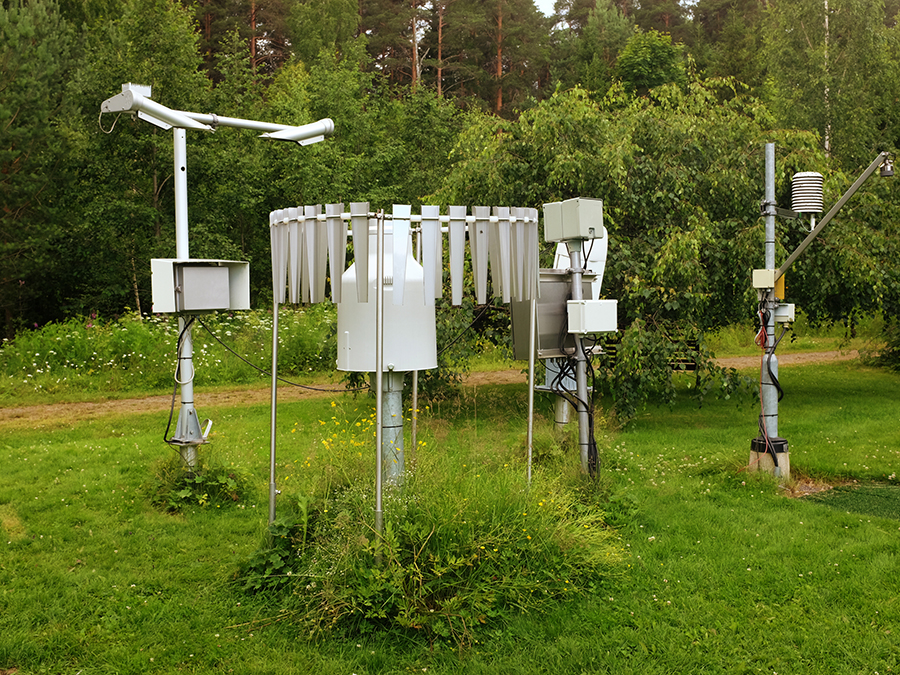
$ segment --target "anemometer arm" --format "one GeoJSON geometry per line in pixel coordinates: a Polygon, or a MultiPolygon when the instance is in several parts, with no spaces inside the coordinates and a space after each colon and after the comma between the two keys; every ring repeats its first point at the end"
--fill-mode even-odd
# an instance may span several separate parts
{"type": "Polygon", "coordinates": [[[146,96],[140,90],[132,88],[125,89],[125,84],[121,93],[108,99],[101,104],[101,113],[136,113],[138,117],[150,123],[165,129],[175,127],[187,129],[211,131],[213,130],[210,126],[196,122],[181,111],[172,110],[148,98],[149,94],[149,88],[145,88],[146,96]]]}
{"type": "Polygon", "coordinates": [[[310,124],[295,126],[224,117],[216,115],[173,110],[150,99],[150,88],[138,85],[125,84],[122,92],[104,101],[101,106],[101,113],[127,113],[136,114],[141,119],[164,129],[177,128],[208,131],[214,131],[220,126],[240,128],[263,132],[260,137],[269,139],[293,141],[305,146],[322,140],[334,131],[334,122],[330,119],[326,118],[310,124]]]}
{"type": "Polygon", "coordinates": [[[783,276],[789,267],[803,252],[829,222],[872,174],[875,170],[889,162],[889,152],[882,152],[876,158],[851,186],[807,236],[804,240],[776,271],[775,276],[776,281],[783,276]]]}

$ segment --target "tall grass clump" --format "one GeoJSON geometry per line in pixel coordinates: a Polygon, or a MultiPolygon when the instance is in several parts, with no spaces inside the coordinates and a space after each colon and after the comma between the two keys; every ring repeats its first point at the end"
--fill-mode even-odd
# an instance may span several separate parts
{"type": "Polygon", "coordinates": [[[153,478],[146,487],[151,504],[167,513],[179,513],[190,507],[213,507],[217,508],[244,504],[252,493],[251,481],[245,471],[234,466],[225,466],[219,462],[208,460],[202,461],[189,470],[179,455],[173,454],[155,464],[153,478]]]}
{"type": "Polygon", "coordinates": [[[619,570],[623,557],[616,535],[606,526],[601,501],[566,480],[539,473],[528,486],[520,461],[500,466],[423,443],[416,449],[414,466],[401,485],[385,485],[383,534],[374,529],[375,497],[369,456],[363,458],[361,446],[371,447],[372,416],[346,421],[324,421],[321,441],[283,482],[295,503],[291,515],[275,523],[270,534],[272,544],[259,550],[240,572],[246,590],[261,590],[279,586],[290,591],[296,604],[295,617],[311,637],[334,631],[356,634],[392,629],[423,635],[429,642],[464,646],[479,640],[514,616],[541,610],[555,603],[587,593],[619,570]]]}
{"type": "MultiPolygon", "coordinates": [[[[148,391],[162,391],[173,387],[179,331],[177,317],[170,315],[141,316],[131,313],[112,320],[105,320],[95,317],[80,317],[21,332],[0,345],[0,398],[27,397],[37,394],[106,393],[148,391]]],[[[241,384],[266,381],[271,364],[272,313],[262,310],[245,312],[217,312],[198,316],[192,327],[195,382],[199,386],[241,384]]],[[[336,350],[333,306],[324,304],[301,309],[281,309],[279,332],[279,369],[284,376],[333,371],[336,350]]]]}

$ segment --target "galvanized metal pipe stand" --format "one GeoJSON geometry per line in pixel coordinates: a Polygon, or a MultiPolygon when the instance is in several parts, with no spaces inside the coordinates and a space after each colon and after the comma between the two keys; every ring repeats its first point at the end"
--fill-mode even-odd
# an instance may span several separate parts
{"type": "MultiPolygon", "coordinates": [[[[573,334],[576,354],[576,410],[578,421],[578,425],[581,468],[584,473],[589,473],[590,426],[588,402],[587,371],[587,361],[583,344],[582,337],[578,334],[573,334]]],[[[579,240],[572,240],[567,242],[570,257],[571,295],[572,300],[583,300],[583,294],[582,279],[584,271],[582,254],[583,242],[579,240]]]]}

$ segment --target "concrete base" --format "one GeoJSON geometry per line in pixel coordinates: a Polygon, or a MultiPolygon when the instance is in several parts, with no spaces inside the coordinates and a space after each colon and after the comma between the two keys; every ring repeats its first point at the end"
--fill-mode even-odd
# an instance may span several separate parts
{"type": "Polygon", "coordinates": [[[762,471],[777,477],[780,483],[790,482],[790,456],[788,452],[777,453],[778,462],[778,466],[776,467],[771,454],[750,451],[748,471],[762,471]]]}

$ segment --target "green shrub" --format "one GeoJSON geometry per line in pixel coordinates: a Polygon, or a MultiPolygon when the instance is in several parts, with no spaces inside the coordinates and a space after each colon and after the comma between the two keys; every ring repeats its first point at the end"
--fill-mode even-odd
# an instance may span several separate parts
{"type": "Polygon", "coordinates": [[[189,507],[216,507],[239,505],[246,500],[250,490],[250,481],[243,471],[233,466],[227,467],[211,462],[202,462],[192,469],[188,469],[179,455],[173,453],[171,457],[157,464],[149,491],[151,503],[158,508],[171,513],[180,512],[189,507]]]}
{"type": "Polygon", "coordinates": [[[268,528],[266,541],[241,564],[235,576],[241,589],[249,593],[267,592],[282,590],[293,581],[293,575],[297,567],[296,562],[297,557],[295,549],[298,525],[291,516],[276,519],[268,528]]]}
{"type": "Polygon", "coordinates": [[[677,397],[675,374],[684,374],[692,379],[688,384],[691,395],[700,405],[709,394],[728,399],[734,396],[746,396],[752,392],[751,379],[740,375],[735,369],[726,369],[716,364],[714,355],[702,340],[699,333],[679,335],[672,325],[670,333],[660,329],[653,329],[641,319],[637,319],[612,339],[617,341],[614,345],[606,344],[604,352],[599,356],[595,370],[597,385],[614,398],[616,415],[624,422],[630,420],[652,400],[663,402],[671,406],[677,397]],[[688,371],[685,357],[696,360],[697,370],[688,371]],[[692,343],[695,352],[685,352],[685,347],[692,343]]]}
{"type": "Polygon", "coordinates": [[[618,570],[623,553],[615,535],[604,525],[603,493],[583,488],[581,476],[571,483],[536,473],[529,488],[519,464],[502,467],[450,458],[442,451],[433,451],[424,441],[416,451],[415,470],[408,473],[402,487],[385,485],[383,534],[375,531],[373,513],[376,505],[370,463],[361,458],[358,445],[372,432],[371,419],[362,415],[346,423],[337,416],[323,426],[322,440],[304,461],[294,463],[293,472],[281,484],[296,485],[290,514],[272,526],[268,545],[257,551],[238,571],[239,585],[251,592],[281,588],[291,591],[298,605],[295,616],[311,637],[332,630],[365,633],[383,629],[410,631],[461,646],[473,642],[483,631],[498,627],[514,615],[537,610],[574,595],[590,592],[601,580],[618,570]]]}
{"type": "Polygon", "coordinates": [[[884,325],[882,336],[884,343],[879,352],[872,360],[874,364],[896,371],[900,371],[900,322],[895,320],[884,325]]]}

